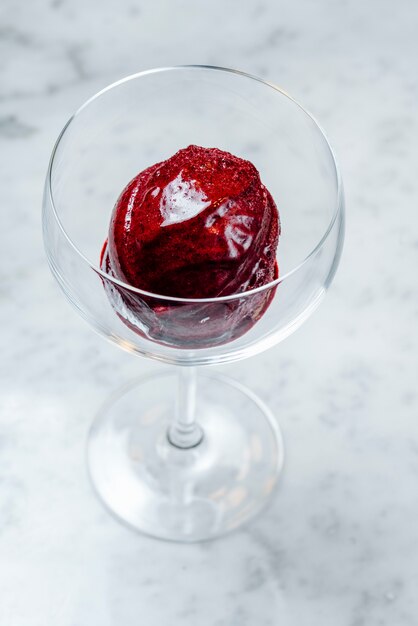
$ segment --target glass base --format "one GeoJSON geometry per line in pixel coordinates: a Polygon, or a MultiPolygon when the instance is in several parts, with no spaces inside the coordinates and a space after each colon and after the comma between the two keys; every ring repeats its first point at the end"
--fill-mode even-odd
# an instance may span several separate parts
{"type": "Polygon", "coordinates": [[[177,388],[177,376],[175,371],[147,377],[126,386],[109,400],[93,423],[88,442],[88,462],[91,479],[100,498],[112,513],[125,523],[146,534],[163,539],[188,542],[211,539],[238,527],[259,512],[270,498],[283,464],[283,444],[280,431],[272,414],[256,395],[238,383],[217,374],[199,372],[196,415],[204,434],[201,442],[193,448],[179,448],[170,443],[167,434],[172,419],[177,388]]]}

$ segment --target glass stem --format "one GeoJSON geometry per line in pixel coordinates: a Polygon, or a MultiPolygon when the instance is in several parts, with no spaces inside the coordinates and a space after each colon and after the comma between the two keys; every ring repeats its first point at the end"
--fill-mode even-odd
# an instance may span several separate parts
{"type": "Polygon", "coordinates": [[[203,437],[203,432],[201,428],[195,421],[196,415],[196,398],[197,376],[196,367],[185,367],[179,367],[178,380],[178,386],[174,420],[168,432],[168,438],[171,444],[177,447],[186,449],[194,447],[200,443],[203,437]]]}

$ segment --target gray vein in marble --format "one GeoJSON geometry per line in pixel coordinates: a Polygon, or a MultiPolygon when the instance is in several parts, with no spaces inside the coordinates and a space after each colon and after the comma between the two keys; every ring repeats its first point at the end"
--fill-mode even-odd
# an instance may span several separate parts
{"type": "Polygon", "coordinates": [[[20,139],[31,136],[38,131],[35,127],[26,124],[22,122],[17,118],[13,115],[4,117],[0,117],[0,138],[13,139],[19,138],[20,139]]]}

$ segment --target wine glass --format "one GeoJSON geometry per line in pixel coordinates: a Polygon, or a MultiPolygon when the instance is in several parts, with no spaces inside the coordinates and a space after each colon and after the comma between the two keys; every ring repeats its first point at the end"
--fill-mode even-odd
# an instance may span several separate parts
{"type": "Polygon", "coordinates": [[[342,248],[344,232],[344,208],[342,184],[333,153],[324,133],[309,113],[278,87],[240,71],[206,66],[182,66],[145,71],[114,83],[87,101],[68,121],[54,147],[46,179],[43,208],[44,241],[51,270],[72,306],[102,335],[129,352],[178,366],[129,384],[106,401],[93,424],[88,441],[88,465],[94,487],[104,503],[121,521],[151,536],[172,540],[193,541],[212,538],[239,526],[258,512],[271,496],[283,465],[283,442],[275,417],[256,395],[241,384],[206,369],[197,373],[196,367],[248,358],[278,343],[299,327],[318,305],[335,275],[342,248]],[[222,149],[253,162],[280,209],[282,233],[277,251],[279,278],[264,286],[235,295],[201,299],[176,298],[141,291],[105,272],[100,265],[100,253],[107,236],[111,211],[122,188],[140,171],[191,144],[222,149]]]}

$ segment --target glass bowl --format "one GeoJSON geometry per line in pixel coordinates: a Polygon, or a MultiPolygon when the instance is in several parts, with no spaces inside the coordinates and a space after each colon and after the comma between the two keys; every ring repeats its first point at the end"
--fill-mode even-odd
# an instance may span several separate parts
{"type": "Polygon", "coordinates": [[[93,328],[126,351],[181,367],[174,371],[136,381],[107,401],[93,424],[88,441],[88,462],[93,484],[104,503],[120,519],[139,530],[160,538],[185,541],[208,539],[235,528],[258,512],[270,497],[283,464],[283,444],[277,422],[262,401],[238,383],[212,373],[196,373],[196,366],[224,363],[250,357],[276,344],[297,329],[317,307],[336,273],[344,238],[344,207],[342,183],[334,155],[323,131],[309,113],[278,87],[240,71],[206,66],[182,66],[145,71],[114,83],[86,102],[66,124],[54,147],[46,179],[43,208],[43,223],[45,246],[50,267],[67,299],[93,328]],[[123,187],[140,171],[191,144],[222,149],[253,162],[279,208],[282,232],[277,250],[279,277],[269,284],[246,292],[218,298],[185,299],[144,292],[115,278],[100,267],[100,254],[107,236],[112,209],[123,187]]]}

